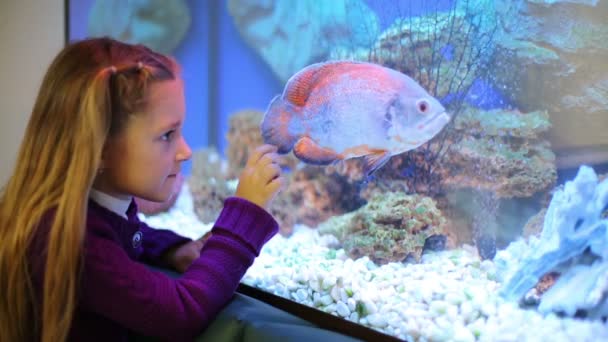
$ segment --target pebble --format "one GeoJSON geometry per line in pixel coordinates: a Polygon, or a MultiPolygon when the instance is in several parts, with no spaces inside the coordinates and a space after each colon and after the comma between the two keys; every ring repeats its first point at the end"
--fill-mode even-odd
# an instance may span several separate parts
{"type": "Polygon", "coordinates": [[[336,310],[338,314],[342,317],[348,317],[351,313],[351,312],[348,306],[344,302],[340,301],[338,301],[336,306],[336,310]]]}

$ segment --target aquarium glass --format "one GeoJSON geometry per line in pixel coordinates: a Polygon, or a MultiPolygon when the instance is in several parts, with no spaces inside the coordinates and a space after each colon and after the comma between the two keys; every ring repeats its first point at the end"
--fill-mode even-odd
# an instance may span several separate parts
{"type": "Polygon", "coordinates": [[[157,206],[141,201],[141,217],[154,227],[171,229],[195,239],[210,231],[226,199],[234,194],[238,177],[253,149],[267,141],[286,150],[280,165],[287,183],[268,209],[280,225],[280,232],[268,242],[241,282],[267,292],[400,339],[410,341],[589,341],[608,340],[608,89],[608,0],[290,0],[128,1],[68,1],[68,39],[103,35],[145,44],[175,57],[181,63],[187,98],[186,138],[195,152],[184,171],[183,182],[172,201],[157,206]]]}

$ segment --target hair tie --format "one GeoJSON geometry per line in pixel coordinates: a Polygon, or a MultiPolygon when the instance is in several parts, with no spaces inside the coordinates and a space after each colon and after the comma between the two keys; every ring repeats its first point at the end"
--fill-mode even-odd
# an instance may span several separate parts
{"type": "Polygon", "coordinates": [[[112,66],[109,67],[109,72],[110,70],[111,74],[116,74],[117,70],[117,68],[116,67],[112,65],[112,66]]]}

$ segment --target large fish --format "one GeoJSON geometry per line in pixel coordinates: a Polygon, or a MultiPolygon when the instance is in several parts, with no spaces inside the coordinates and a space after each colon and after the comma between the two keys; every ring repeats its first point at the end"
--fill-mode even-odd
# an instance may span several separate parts
{"type": "Polygon", "coordinates": [[[364,157],[365,172],[369,175],[386,163],[392,156],[416,148],[431,139],[451,120],[442,105],[411,78],[395,70],[371,63],[348,61],[332,61],[308,66],[291,77],[287,83],[282,95],[277,95],[271,102],[261,123],[261,131],[265,142],[277,146],[279,153],[286,153],[293,149],[296,156],[304,162],[321,165],[356,157],[364,157]]]}

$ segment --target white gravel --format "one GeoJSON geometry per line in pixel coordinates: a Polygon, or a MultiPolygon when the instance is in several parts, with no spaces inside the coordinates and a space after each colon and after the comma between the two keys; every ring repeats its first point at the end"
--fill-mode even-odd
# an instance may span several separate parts
{"type": "MultiPolygon", "coordinates": [[[[346,256],[342,249],[335,249],[336,241],[333,236],[319,235],[317,231],[303,226],[296,226],[293,236],[286,238],[278,235],[269,241],[245,276],[243,282],[275,294],[372,328],[408,341],[608,341],[608,324],[597,321],[563,318],[551,314],[544,317],[535,311],[520,309],[515,303],[507,303],[497,296],[499,285],[494,263],[488,260],[481,262],[472,246],[464,246],[458,249],[425,256],[420,264],[391,263],[379,267],[366,257],[354,260],[346,256]]],[[[146,217],[140,213],[141,218],[153,227],[170,229],[190,238],[198,238],[211,229],[212,225],[199,222],[194,213],[189,189],[185,186],[175,206],[167,213],[146,217]]]]}

